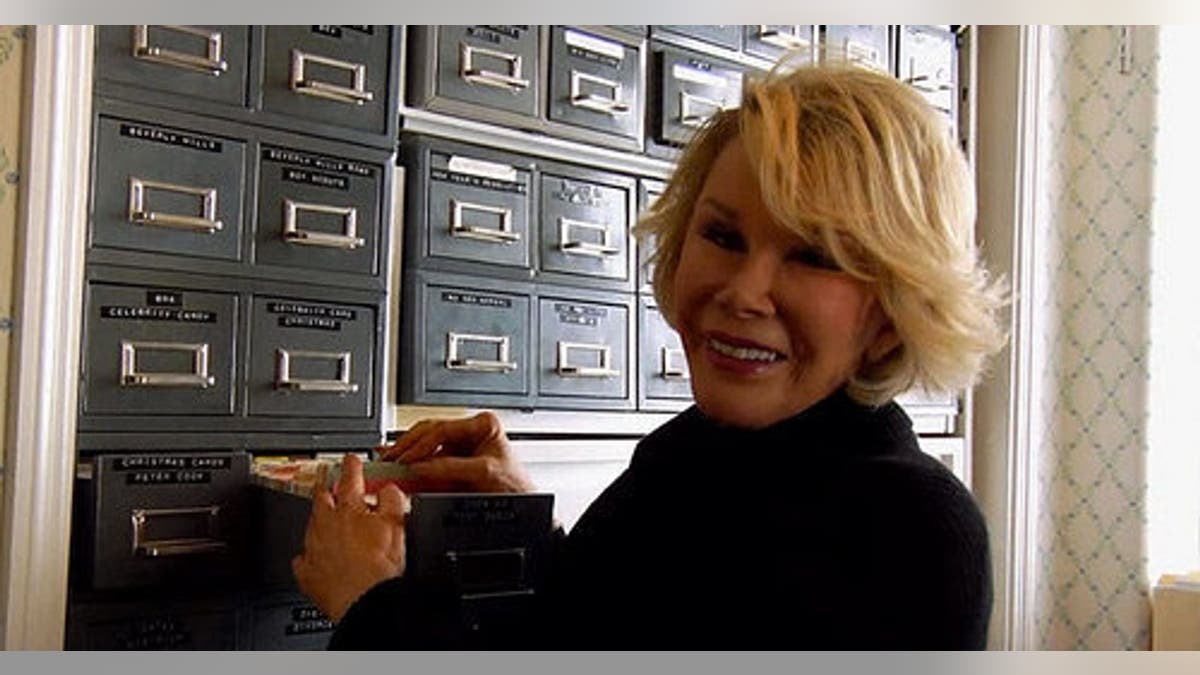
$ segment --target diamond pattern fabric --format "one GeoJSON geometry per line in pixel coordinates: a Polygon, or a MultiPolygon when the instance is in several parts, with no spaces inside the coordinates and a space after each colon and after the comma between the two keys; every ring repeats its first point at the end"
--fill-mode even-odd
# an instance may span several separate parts
{"type": "Polygon", "coordinates": [[[1148,648],[1150,611],[1145,567],[1146,473],[1146,434],[1149,332],[1151,206],[1157,59],[1157,28],[1141,26],[1132,30],[1133,59],[1128,72],[1121,72],[1121,29],[1112,25],[1053,28],[1049,50],[1049,81],[1041,139],[1041,213],[1034,237],[1040,263],[1035,283],[1043,362],[1039,429],[1034,429],[1038,454],[1035,619],[1035,649],[1127,650],[1148,648]]]}

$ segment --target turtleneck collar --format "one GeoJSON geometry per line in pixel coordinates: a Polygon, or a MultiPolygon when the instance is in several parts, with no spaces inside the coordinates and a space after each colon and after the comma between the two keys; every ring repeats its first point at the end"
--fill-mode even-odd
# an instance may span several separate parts
{"type": "Polygon", "coordinates": [[[840,454],[870,454],[894,447],[913,437],[911,420],[897,404],[890,402],[878,407],[866,406],[855,401],[841,388],[828,397],[790,417],[760,429],[748,429],[729,426],[707,416],[695,405],[684,414],[694,419],[702,436],[711,440],[710,447],[723,447],[727,453],[731,448],[756,446],[766,451],[804,448],[801,454],[810,457],[815,453],[830,451],[840,454]]]}

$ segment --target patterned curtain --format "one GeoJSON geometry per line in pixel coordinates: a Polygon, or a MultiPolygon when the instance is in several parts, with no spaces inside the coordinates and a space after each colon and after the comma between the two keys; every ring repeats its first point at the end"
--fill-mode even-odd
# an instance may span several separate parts
{"type": "Polygon", "coordinates": [[[1092,26],[1052,28],[1040,147],[1042,190],[1034,247],[1039,250],[1034,305],[1040,314],[1035,327],[1043,356],[1040,410],[1033,429],[1037,462],[1037,510],[1034,620],[1036,649],[1132,650],[1149,648],[1149,607],[1145,541],[1151,208],[1158,38],[1156,27],[1123,28],[1092,26]],[[1122,44],[1132,51],[1122,58],[1122,44]]]}

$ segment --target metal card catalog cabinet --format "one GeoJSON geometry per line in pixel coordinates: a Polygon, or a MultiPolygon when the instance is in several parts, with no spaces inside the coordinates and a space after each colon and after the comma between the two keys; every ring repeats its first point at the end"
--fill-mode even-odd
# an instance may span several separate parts
{"type": "Polygon", "coordinates": [[[257,297],[253,298],[247,391],[248,411],[251,416],[322,418],[371,418],[375,378],[374,346],[378,322],[375,308],[370,306],[326,303],[275,297],[257,297]]]}
{"type": "Polygon", "coordinates": [[[393,128],[391,119],[395,114],[389,103],[389,95],[397,78],[392,74],[399,62],[394,53],[393,27],[387,26],[309,26],[297,27],[269,26],[264,29],[264,67],[260,106],[264,111],[374,134],[386,134],[393,128]]]}
{"type": "Polygon", "coordinates": [[[517,276],[528,279],[532,265],[533,231],[530,217],[532,194],[532,162],[524,157],[423,137],[406,137],[403,153],[407,177],[406,253],[409,259],[419,265],[449,261],[460,261],[493,274],[496,266],[516,270],[517,276]]]}
{"type": "Polygon", "coordinates": [[[180,95],[241,108],[245,107],[249,66],[250,26],[207,26],[135,25],[131,26],[98,26],[96,41],[96,75],[98,79],[134,86],[148,90],[146,99],[152,98],[154,92],[180,95]]]}
{"type": "Polygon", "coordinates": [[[743,77],[740,68],[729,63],[664,45],[655,47],[655,69],[652,74],[656,95],[652,111],[654,139],[660,143],[681,145],[687,143],[695,132],[707,119],[720,110],[740,105],[743,77]]]}
{"type": "Polygon", "coordinates": [[[887,73],[893,73],[890,36],[891,28],[886,25],[826,25],[824,29],[824,51],[821,59],[829,61],[845,61],[877,69],[887,73]]]}
{"type": "Polygon", "coordinates": [[[749,55],[772,61],[780,58],[785,54],[789,54],[789,63],[801,64],[815,60],[817,41],[817,25],[747,25],[743,27],[743,51],[749,55]]]}
{"type": "Polygon", "coordinates": [[[651,28],[652,35],[658,36],[664,33],[678,35],[694,39],[731,50],[738,51],[741,47],[741,26],[737,25],[656,25],[651,28]]]}
{"type": "Polygon", "coordinates": [[[604,409],[630,409],[634,407],[631,351],[633,328],[631,322],[632,296],[542,288],[539,292],[538,331],[538,405],[546,407],[604,409]]]}
{"type": "Polygon", "coordinates": [[[235,369],[235,332],[237,324],[237,297],[231,294],[94,283],[88,286],[83,398],[82,407],[84,415],[143,415],[228,416],[234,413],[235,369]]]}
{"type": "Polygon", "coordinates": [[[914,431],[919,434],[953,434],[957,432],[960,403],[959,397],[956,393],[934,392],[928,393],[918,390],[909,390],[897,396],[896,401],[912,419],[914,431]]]}
{"type": "Polygon", "coordinates": [[[548,98],[548,118],[553,121],[628,138],[640,145],[642,124],[643,100],[641,69],[643,62],[641,40],[624,38],[620,40],[601,36],[575,27],[555,26],[551,28],[548,98]]]}
{"type": "MultiPolygon", "coordinates": [[[[652,292],[653,268],[650,259],[656,247],[656,242],[652,237],[638,241],[637,250],[637,269],[638,289],[644,292],[652,292]]],[[[638,220],[647,211],[665,190],[665,184],[659,181],[647,179],[640,179],[638,183],[638,220]]]]}
{"type": "Polygon", "coordinates": [[[630,224],[636,182],[628,177],[565,165],[545,163],[540,178],[540,215],[541,237],[539,278],[556,282],[632,291],[631,246],[630,224]]]}
{"type": "MultiPolygon", "coordinates": [[[[345,156],[332,156],[265,144],[259,151],[259,183],[254,262],[258,264],[271,264],[310,270],[323,270],[373,276],[378,273],[381,214],[385,169],[382,165],[358,158],[354,148],[349,145],[341,148],[345,156]]],[[[295,142],[299,147],[304,141],[296,137],[295,142]]]]}
{"type": "Polygon", "coordinates": [[[937,110],[946,118],[956,137],[958,109],[957,84],[958,80],[957,39],[952,31],[935,26],[918,26],[906,25],[900,27],[899,35],[897,76],[918,91],[937,110]]]}
{"type": "Polygon", "coordinates": [[[401,352],[401,400],[406,403],[459,404],[529,407],[533,402],[531,389],[532,371],[531,363],[532,285],[455,275],[417,273],[407,278],[403,303],[405,338],[401,352]]]}
{"type": "Polygon", "coordinates": [[[96,590],[144,587],[169,581],[191,583],[226,580],[240,575],[244,564],[247,527],[246,488],[248,473],[248,455],[239,452],[205,454],[105,455],[91,459],[91,475],[77,481],[76,503],[85,527],[75,528],[77,558],[74,570],[78,584],[96,590]]]}
{"type": "Polygon", "coordinates": [[[511,122],[520,117],[537,118],[540,95],[540,79],[539,30],[537,26],[470,25],[466,26],[411,26],[409,30],[412,64],[409,82],[409,99],[411,104],[453,112],[461,112],[484,119],[495,118],[494,110],[509,114],[499,116],[511,122]]]}
{"type": "Polygon", "coordinates": [[[142,250],[236,261],[240,256],[240,238],[242,230],[245,143],[241,140],[138,121],[100,116],[97,120],[93,180],[92,246],[142,250]]]}
{"type": "Polygon", "coordinates": [[[680,336],[664,319],[652,298],[640,297],[639,302],[638,330],[639,340],[639,408],[647,410],[680,410],[690,404],[692,397],[690,382],[690,372],[680,336]]]}

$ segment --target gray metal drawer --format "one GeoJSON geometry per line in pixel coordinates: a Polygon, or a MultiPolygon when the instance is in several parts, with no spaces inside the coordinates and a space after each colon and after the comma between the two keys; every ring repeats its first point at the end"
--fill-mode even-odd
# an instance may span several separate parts
{"type": "Polygon", "coordinates": [[[98,651],[229,651],[237,648],[238,607],[231,598],[221,601],[172,602],[157,600],[137,602],[70,604],[68,615],[66,646],[67,650],[98,651]]]}
{"type": "MultiPolygon", "coordinates": [[[[96,75],[100,79],[127,84],[152,91],[184,95],[241,107],[246,104],[250,30],[248,26],[133,25],[129,26],[98,26],[96,38],[96,75]]],[[[153,94],[146,94],[147,103],[153,98],[153,94]]]]}
{"type": "Polygon", "coordinates": [[[540,75],[538,30],[536,26],[437,25],[436,95],[500,110],[504,110],[533,117],[537,115],[537,107],[540,75]]]}
{"type": "Polygon", "coordinates": [[[669,33],[691,38],[735,51],[741,49],[741,26],[737,25],[661,25],[653,27],[652,31],[669,33]]]}
{"type": "Polygon", "coordinates": [[[235,328],[237,324],[237,297],[231,294],[103,284],[93,284],[88,287],[83,400],[84,415],[231,415],[234,411],[235,328]]]}
{"type": "MultiPolygon", "coordinates": [[[[653,277],[653,266],[650,262],[650,257],[656,247],[656,241],[652,238],[648,238],[637,241],[637,274],[639,288],[646,290],[651,288],[653,277]]],[[[659,181],[642,179],[639,182],[638,203],[639,219],[652,206],[654,202],[665,191],[665,184],[659,181]]]]}
{"type": "Polygon", "coordinates": [[[257,263],[367,275],[378,274],[382,188],[384,167],[359,160],[314,154],[288,148],[263,146],[260,152],[258,178],[259,182],[254,259],[257,263]]]}
{"type": "Polygon", "coordinates": [[[731,64],[681,50],[660,47],[656,59],[657,71],[654,75],[661,96],[658,97],[659,108],[655,113],[656,122],[654,133],[659,142],[686,144],[698,128],[711,116],[721,110],[738,106],[741,101],[743,74],[739,68],[731,64]]]}
{"type": "Polygon", "coordinates": [[[915,89],[953,125],[957,117],[957,88],[958,76],[957,39],[952,31],[933,26],[918,26],[906,25],[900,27],[897,68],[899,77],[915,89]]]}
{"type": "Polygon", "coordinates": [[[120,589],[168,583],[191,583],[228,579],[241,575],[245,551],[248,456],[241,452],[215,453],[131,455],[109,455],[93,458],[90,479],[79,480],[79,497],[85,518],[75,532],[86,539],[79,545],[87,559],[84,572],[92,589],[120,589]]]}
{"type": "Polygon", "coordinates": [[[893,73],[890,45],[890,27],[886,25],[827,25],[824,29],[824,59],[847,61],[878,69],[887,73],[893,73]]]}
{"type": "Polygon", "coordinates": [[[249,607],[250,631],[249,642],[242,647],[250,650],[270,651],[324,650],[333,632],[333,623],[306,597],[297,593],[260,598],[249,607]]]}
{"type": "Polygon", "coordinates": [[[607,27],[611,29],[620,31],[635,36],[643,38],[647,36],[648,30],[648,25],[618,24],[620,25],[608,25],[607,27]]]}
{"type": "Polygon", "coordinates": [[[539,297],[538,340],[538,397],[569,397],[579,399],[577,405],[587,406],[586,399],[625,399],[630,396],[631,362],[628,338],[630,317],[628,305],[587,301],[569,297],[539,297]]]}
{"type": "Polygon", "coordinates": [[[267,26],[264,32],[264,68],[262,88],[262,110],[376,134],[387,132],[388,117],[396,113],[388,107],[389,69],[394,59],[391,50],[391,26],[267,26]]]}
{"type": "Polygon", "coordinates": [[[797,65],[815,60],[817,43],[817,25],[747,25],[743,27],[743,50],[746,54],[773,61],[789,52],[789,62],[797,65]]]}
{"type": "Polygon", "coordinates": [[[372,414],[377,317],[375,307],[315,302],[285,298],[255,296],[252,301],[247,395],[249,415],[316,418],[370,418],[372,414]]]}
{"type": "Polygon", "coordinates": [[[99,116],[96,129],[93,182],[92,245],[230,260],[239,260],[243,215],[244,163],[245,145],[243,141],[135,121],[99,116]]]}
{"type": "Polygon", "coordinates": [[[574,27],[554,26],[551,33],[549,74],[548,116],[551,120],[635,139],[639,137],[639,122],[642,109],[641,48],[639,44],[632,44],[596,35],[574,27]]]}
{"type": "Polygon", "coordinates": [[[424,358],[421,364],[424,374],[424,389],[431,392],[456,392],[483,396],[499,394],[524,395],[529,393],[531,365],[526,361],[529,352],[531,304],[530,296],[487,290],[431,284],[423,288],[420,301],[423,305],[424,325],[424,358]]]}
{"type": "Polygon", "coordinates": [[[679,409],[692,399],[690,372],[680,336],[663,318],[652,298],[642,297],[639,302],[638,334],[639,338],[639,407],[643,409],[679,409]]]}
{"type": "Polygon", "coordinates": [[[429,256],[524,268],[530,268],[530,240],[532,231],[530,219],[531,184],[531,167],[528,160],[491,154],[486,158],[469,152],[444,152],[434,149],[418,158],[428,196],[424,222],[412,222],[409,226],[426,228],[429,256]]]}
{"type": "Polygon", "coordinates": [[[579,278],[629,279],[630,206],[634,185],[633,180],[600,172],[555,167],[556,173],[542,173],[540,182],[541,270],[574,275],[579,278]]]}

